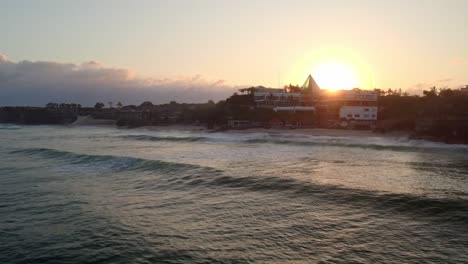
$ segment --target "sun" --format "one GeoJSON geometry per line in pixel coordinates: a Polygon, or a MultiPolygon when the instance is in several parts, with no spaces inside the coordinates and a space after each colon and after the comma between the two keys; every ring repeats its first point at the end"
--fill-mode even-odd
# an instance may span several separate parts
{"type": "Polygon", "coordinates": [[[366,60],[359,51],[347,48],[339,47],[329,47],[327,48],[317,48],[304,53],[299,56],[296,61],[291,67],[287,75],[288,82],[295,83],[299,80],[303,80],[305,76],[311,74],[314,79],[320,88],[324,89],[335,90],[358,88],[363,89],[374,89],[375,85],[375,71],[371,65],[366,60]]]}
{"type": "Polygon", "coordinates": [[[359,81],[358,75],[351,65],[338,61],[331,61],[327,62],[324,62],[317,65],[311,70],[311,73],[317,83],[321,88],[333,90],[348,89],[359,87],[359,81]]]}

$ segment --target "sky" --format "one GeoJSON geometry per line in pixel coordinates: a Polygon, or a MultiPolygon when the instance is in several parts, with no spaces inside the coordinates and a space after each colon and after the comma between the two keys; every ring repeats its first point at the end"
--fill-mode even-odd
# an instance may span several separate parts
{"type": "Polygon", "coordinates": [[[432,86],[457,88],[468,83],[468,37],[466,33],[468,0],[414,0],[410,1],[358,0],[329,0],[325,1],[303,0],[240,0],[232,1],[210,0],[43,0],[0,0],[0,104],[40,104],[52,100],[73,100],[88,104],[96,100],[127,100],[130,104],[148,97],[158,103],[172,99],[199,102],[210,99],[219,100],[241,87],[261,85],[272,87],[281,87],[286,84],[302,84],[310,72],[321,87],[334,84],[360,87],[364,89],[381,88],[400,88],[414,94],[432,86]],[[32,92],[38,96],[29,97],[32,92]]]}

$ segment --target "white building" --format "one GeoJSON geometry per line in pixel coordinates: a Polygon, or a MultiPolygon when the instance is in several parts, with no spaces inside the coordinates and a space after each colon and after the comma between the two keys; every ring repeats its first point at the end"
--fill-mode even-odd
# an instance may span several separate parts
{"type": "Polygon", "coordinates": [[[339,112],[339,116],[340,120],[346,119],[347,120],[369,121],[376,121],[377,119],[378,106],[342,106],[339,112]]]}
{"type": "Polygon", "coordinates": [[[377,102],[378,97],[378,93],[375,91],[363,90],[357,88],[350,90],[343,90],[333,91],[323,90],[321,94],[321,102],[328,102],[332,101],[336,102],[340,101],[345,102],[377,102]]]}
{"type": "Polygon", "coordinates": [[[265,88],[261,87],[262,88],[255,88],[253,91],[254,101],[256,105],[262,107],[262,106],[267,107],[283,106],[288,105],[296,105],[301,102],[302,94],[300,93],[292,93],[286,92],[282,89],[269,88],[265,88]]]}

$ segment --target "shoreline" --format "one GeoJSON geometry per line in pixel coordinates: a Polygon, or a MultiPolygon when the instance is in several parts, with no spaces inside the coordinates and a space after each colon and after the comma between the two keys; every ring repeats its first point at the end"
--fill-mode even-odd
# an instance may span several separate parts
{"type": "MultiPolygon", "coordinates": [[[[195,132],[216,133],[239,134],[252,134],[259,133],[298,136],[347,137],[372,138],[385,138],[419,140],[430,142],[441,143],[449,145],[468,145],[468,142],[461,140],[453,140],[421,135],[415,135],[414,131],[402,130],[397,130],[384,133],[373,132],[372,130],[354,130],[344,129],[322,128],[298,128],[294,129],[286,128],[258,128],[236,129],[217,130],[213,129],[208,129],[204,126],[200,125],[178,124],[156,125],[136,127],[117,127],[114,120],[106,119],[101,119],[85,118],[69,124],[43,124],[50,126],[60,126],[73,128],[82,127],[97,127],[115,129],[142,130],[158,132],[169,131],[195,132]]],[[[38,125],[10,123],[0,123],[2,125],[36,126],[38,125]]]]}
{"type": "Polygon", "coordinates": [[[213,129],[208,129],[204,126],[200,125],[180,124],[155,125],[136,127],[120,127],[116,126],[116,121],[111,119],[96,119],[89,116],[80,116],[75,122],[63,126],[74,127],[84,127],[88,126],[93,127],[102,127],[120,129],[130,129],[128,130],[140,129],[150,131],[164,131],[173,130],[189,132],[223,133],[242,134],[260,133],[292,135],[322,136],[337,137],[370,137],[393,138],[410,138],[414,132],[410,131],[395,131],[384,133],[376,133],[371,130],[354,130],[342,129],[320,128],[298,128],[294,129],[286,128],[258,128],[236,129],[229,129],[221,131],[213,129]]]}
{"type": "MultiPolygon", "coordinates": [[[[205,128],[204,126],[186,125],[166,125],[162,126],[144,126],[139,128],[151,131],[166,131],[173,130],[189,132],[223,133],[230,134],[253,134],[257,133],[289,135],[296,136],[312,136],[335,137],[353,137],[368,138],[372,137],[379,138],[410,138],[413,132],[409,131],[394,131],[386,133],[376,133],[371,130],[352,130],[340,129],[318,128],[300,128],[296,129],[282,128],[263,128],[233,129],[219,131],[205,128]]],[[[134,129],[133,127],[128,129],[134,129]]]]}
{"type": "Polygon", "coordinates": [[[261,133],[284,134],[300,135],[319,136],[342,137],[392,137],[396,138],[405,137],[409,137],[412,133],[408,131],[395,131],[383,134],[381,133],[376,133],[371,130],[352,130],[342,129],[320,128],[299,128],[295,129],[281,128],[249,128],[251,129],[237,130],[228,130],[224,132],[226,132],[247,133],[261,133]]]}

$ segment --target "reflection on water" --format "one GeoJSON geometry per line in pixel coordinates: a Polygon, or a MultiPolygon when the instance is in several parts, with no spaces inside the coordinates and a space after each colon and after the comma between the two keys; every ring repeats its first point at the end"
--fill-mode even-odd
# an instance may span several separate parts
{"type": "Polygon", "coordinates": [[[306,262],[420,263],[424,262],[455,263],[467,262],[468,226],[468,148],[406,139],[323,137],[300,135],[253,133],[214,133],[171,131],[123,130],[90,127],[74,128],[39,126],[0,130],[0,263],[183,263],[306,262]]]}

